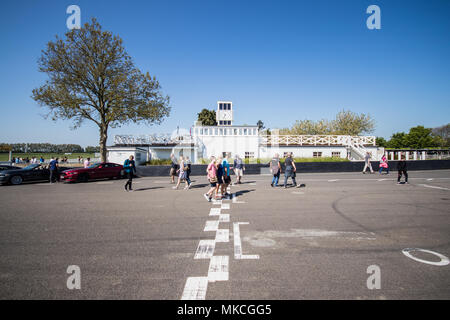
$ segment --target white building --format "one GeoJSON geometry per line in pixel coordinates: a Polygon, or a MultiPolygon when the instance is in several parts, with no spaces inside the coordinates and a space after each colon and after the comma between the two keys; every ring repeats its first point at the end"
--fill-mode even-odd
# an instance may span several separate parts
{"type": "MultiPolygon", "coordinates": [[[[351,160],[363,160],[365,153],[370,151],[373,160],[379,160],[384,152],[384,148],[378,148],[375,143],[375,136],[367,136],[323,135],[279,135],[275,129],[270,135],[262,135],[257,126],[239,125],[234,125],[233,106],[232,101],[217,101],[216,117],[217,126],[204,126],[197,122],[190,130],[188,134],[177,135],[170,137],[166,135],[150,135],[137,137],[133,136],[115,136],[115,148],[122,147],[138,147],[147,149],[147,159],[168,159],[172,153],[178,156],[182,155],[190,157],[193,163],[200,163],[213,155],[217,156],[221,155],[231,157],[238,155],[242,158],[253,159],[269,159],[276,153],[283,157],[287,152],[292,152],[295,157],[309,158],[332,157],[347,158],[351,160]]],[[[112,146],[109,151],[114,153],[112,146]]]]}

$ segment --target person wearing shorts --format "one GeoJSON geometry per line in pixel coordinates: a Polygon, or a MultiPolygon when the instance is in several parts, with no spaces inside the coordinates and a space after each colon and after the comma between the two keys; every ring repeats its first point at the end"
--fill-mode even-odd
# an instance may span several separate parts
{"type": "Polygon", "coordinates": [[[231,196],[227,191],[227,189],[230,183],[231,183],[230,170],[230,165],[227,159],[225,158],[224,157],[222,164],[222,166],[224,170],[224,182],[222,186],[222,193],[226,198],[230,198],[231,196]]]}
{"type": "Polygon", "coordinates": [[[178,164],[176,159],[173,153],[171,155],[171,167],[170,171],[171,183],[175,183],[175,178],[177,175],[178,164]]]}
{"type": "Polygon", "coordinates": [[[174,189],[178,189],[179,185],[183,179],[186,183],[186,185],[185,189],[189,189],[190,185],[190,180],[187,176],[187,170],[188,170],[186,162],[183,157],[184,156],[180,156],[179,165],[179,170],[176,171],[179,172],[179,173],[177,185],[172,188],[174,189]]]}
{"type": "Polygon", "coordinates": [[[234,170],[236,177],[236,184],[240,184],[242,183],[241,181],[245,167],[244,167],[242,159],[240,159],[239,155],[236,155],[236,159],[234,161],[234,170]]]}
{"type": "Polygon", "coordinates": [[[217,182],[217,173],[216,160],[214,156],[211,156],[210,160],[211,160],[209,165],[208,166],[206,171],[207,173],[207,178],[210,184],[210,190],[206,193],[204,195],[205,199],[210,202],[213,196],[214,191],[216,190],[217,182]]]}
{"type": "Polygon", "coordinates": [[[216,198],[220,193],[220,199],[223,195],[223,191],[224,177],[224,169],[222,163],[222,157],[220,157],[216,160],[217,176],[216,194],[216,198]]]}

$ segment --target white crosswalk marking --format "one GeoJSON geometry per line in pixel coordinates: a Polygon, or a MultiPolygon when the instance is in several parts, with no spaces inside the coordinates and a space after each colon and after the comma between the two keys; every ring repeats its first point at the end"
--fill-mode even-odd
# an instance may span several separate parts
{"type": "Polygon", "coordinates": [[[186,281],[185,287],[182,295],[181,300],[205,300],[208,283],[208,277],[188,277],[186,281]]]}

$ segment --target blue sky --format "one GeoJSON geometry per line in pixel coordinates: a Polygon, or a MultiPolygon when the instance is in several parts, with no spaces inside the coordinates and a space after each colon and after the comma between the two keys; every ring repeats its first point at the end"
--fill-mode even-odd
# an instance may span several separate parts
{"type": "Polygon", "coordinates": [[[37,71],[37,60],[48,41],[66,32],[66,8],[71,4],[80,5],[82,24],[96,17],[103,27],[121,37],[128,52],[141,70],[157,77],[163,88],[163,92],[171,97],[172,115],[159,126],[131,125],[109,130],[109,145],[114,134],[142,134],[158,132],[172,132],[176,127],[189,128],[202,108],[215,108],[217,100],[226,99],[234,102],[235,124],[255,124],[260,118],[268,128],[289,127],[297,119],[330,119],[343,108],[358,112],[370,113],[376,120],[375,135],[389,138],[391,134],[420,124],[430,128],[450,122],[450,0],[414,1],[371,1],[357,0],[335,1],[255,1],[251,0],[229,1],[210,0],[172,1],[3,1],[0,14],[0,31],[2,47],[0,51],[0,105],[1,111],[0,142],[32,142],[75,143],[83,146],[98,145],[98,128],[87,122],[78,130],[70,130],[70,122],[45,120],[40,116],[46,112],[30,98],[32,89],[44,84],[46,76],[37,71]],[[376,3],[381,9],[381,30],[369,30],[366,26],[366,7],[376,3]]]}

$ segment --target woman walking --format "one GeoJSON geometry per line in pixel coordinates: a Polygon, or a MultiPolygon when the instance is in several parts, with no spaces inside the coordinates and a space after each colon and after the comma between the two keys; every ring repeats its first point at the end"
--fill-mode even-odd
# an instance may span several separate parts
{"type": "Polygon", "coordinates": [[[190,181],[188,177],[187,176],[187,169],[188,169],[184,159],[183,156],[180,156],[179,165],[179,170],[176,171],[179,173],[177,185],[172,188],[177,190],[182,180],[184,180],[186,183],[185,190],[190,188],[190,181]]]}
{"type": "Polygon", "coordinates": [[[216,172],[217,177],[217,181],[215,195],[216,193],[216,199],[219,198],[221,199],[223,196],[224,175],[224,170],[222,162],[222,158],[220,155],[217,159],[215,164],[217,169],[217,174],[216,172]]]}
{"type": "Polygon", "coordinates": [[[171,159],[171,167],[170,171],[171,183],[174,184],[175,182],[175,177],[177,174],[178,166],[176,158],[173,153],[172,153],[170,157],[171,159]]]}
{"type": "Polygon", "coordinates": [[[270,164],[270,169],[273,176],[273,178],[271,184],[272,187],[278,187],[278,183],[281,171],[281,165],[279,159],[279,154],[277,153],[271,161],[270,164]]]}
{"type": "Polygon", "coordinates": [[[129,159],[126,159],[123,166],[124,168],[125,173],[128,179],[127,183],[125,185],[125,190],[128,191],[132,192],[133,191],[132,186],[133,173],[137,172],[136,171],[134,156],[130,155],[129,159]]]}
{"type": "Polygon", "coordinates": [[[389,174],[389,167],[387,159],[385,155],[383,153],[383,155],[380,161],[379,170],[379,174],[382,174],[383,168],[385,168],[387,172],[385,173],[388,174],[389,174]]]}
{"type": "Polygon", "coordinates": [[[298,186],[297,185],[295,178],[296,168],[294,160],[292,158],[292,154],[293,153],[289,152],[285,160],[285,171],[284,188],[287,188],[287,182],[289,177],[291,177],[294,187],[298,186]]]}
{"type": "Polygon", "coordinates": [[[211,160],[210,164],[208,166],[206,171],[207,173],[207,178],[210,184],[210,190],[206,193],[204,195],[205,199],[210,202],[213,196],[214,191],[216,190],[217,182],[217,169],[215,161],[216,160],[214,156],[211,156],[210,160],[211,160]]]}

